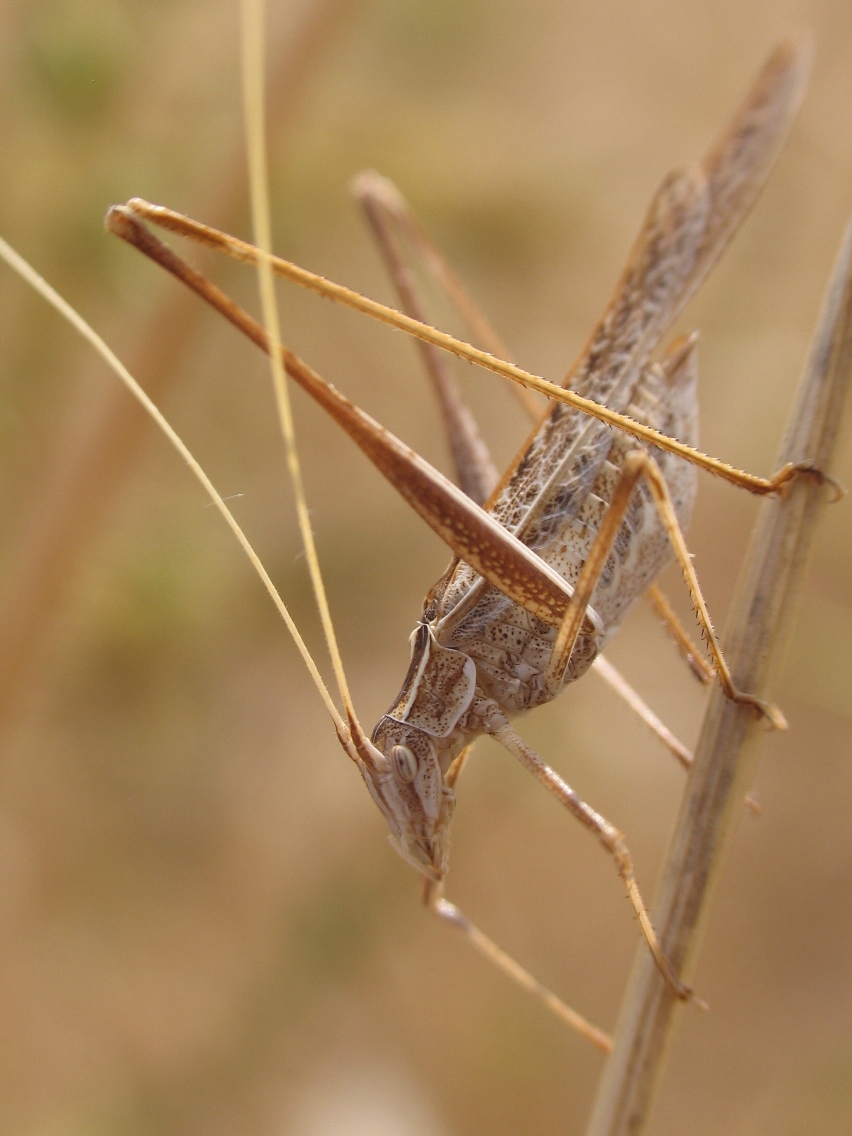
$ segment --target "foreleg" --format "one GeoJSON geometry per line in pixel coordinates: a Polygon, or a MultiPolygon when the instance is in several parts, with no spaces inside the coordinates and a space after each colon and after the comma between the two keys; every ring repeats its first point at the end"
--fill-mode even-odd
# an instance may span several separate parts
{"type": "Polygon", "coordinates": [[[659,970],[677,997],[683,1000],[690,998],[703,1006],[693,995],[691,989],[680,981],[661,948],[636,882],[632,858],[622,833],[584,801],[516,732],[507,721],[492,731],[493,736],[596,837],[615,862],[645,939],[659,970]]]}
{"type": "Polygon", "coordinates": [[[603,1053],[610,1054],[612,1047],[612,1038],[566,1004],[477,928],[458,907],[443,898],[441,884],[431,880],[425,880],[424,899],[428,907],[443,921],[462,933],[470,944],[480,953],[517,984],[540,1001],[554,1014],[603,1053]]]}
{"type": "Polygon", "coordinates": [[[786,721],[778,708],[736,688],[721,650],[665,480],[655,460],[645,450],[634,450],[628,453],[611,503],[578,579],[574,593],[560,627],[546,674],[547,687],[554,695],[561,688],[563,677],[595,589],[627,512],[632,495],[640,479],[644,477],[647,481],[686,581],[695,610],[705,635],[716,673],[724,692],[732,701],[751,706],[777,728],[786,728],[786,721]]]}

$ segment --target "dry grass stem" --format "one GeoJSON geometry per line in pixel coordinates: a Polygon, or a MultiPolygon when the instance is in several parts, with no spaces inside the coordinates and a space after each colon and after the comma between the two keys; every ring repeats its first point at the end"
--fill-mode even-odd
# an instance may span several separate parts
{"type": "MultiPolygon", "coordinates": [[[[652,917],[666,955],[687,981],[694,970],[710,897],[735,834],[765,728],[749,709],[732,703],[716,687],[707,710],[687,790],[666,863],[662,886],[652,917]]],[[[764,501],[735,597],[724,646],[736,686],[767,697],[781,660],[817,514],[828,492],[815,481],[801,479],[782,497],[764,501]]],[[[675,1000],[646,951],[640,948],[625,998],[613,1050],[602,1077],[587,1136],[633,1136],[644,1131],[674,1022],[675,1000]]],[[[779,463],[813,458],[822,470],[830,470],[852,363],[852,226],[847,231],[780,454],[779,463]]]]}

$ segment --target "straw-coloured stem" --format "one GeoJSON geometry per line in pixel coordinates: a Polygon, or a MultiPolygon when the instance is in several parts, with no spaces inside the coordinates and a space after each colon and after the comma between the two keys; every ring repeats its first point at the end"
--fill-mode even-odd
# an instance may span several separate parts
{"type": "MultiPolygon", "coordinates": [[[[758,745],[766,727],[747,708],[730,702],[717,687],[710,700],[682,808],[670,848],[653,922],[665,953],[686,982],[692,977],[712,890],[730,847],[757,759],[758,745]]],[[[826,494],[825,488],[802,477],[781,497],[764,501],[735,596],[724,648],[736,686],[764,697],[770,693],[782,656],[817,514],[826,494]]],[[[612,1055],[604,1072],[586,1136],[635,1136],[644,1130],[672,1029],[676,1001],[644,948],[638,954],[623,1006],[612,1055]]],[[[813,459],[822,470],[830,469],[852,365],[852,225],[844,239],[820,323],[801,382],[779,462],[813,459]]]]}

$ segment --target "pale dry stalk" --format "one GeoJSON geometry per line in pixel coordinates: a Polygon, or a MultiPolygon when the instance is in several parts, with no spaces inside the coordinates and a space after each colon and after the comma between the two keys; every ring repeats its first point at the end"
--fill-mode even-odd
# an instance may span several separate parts
{"type": "MultiPolygon", "coordinates": [[[[687,982],[694,970],[713,889],[729,851],[751,782],[765,726],[750,710],[727,699],[717,685],[708,706],[686,792],[666,861],[659,895],[652,917],[663,951],[687,982]]],[[[828,490],[814,479],[799,478],[783,496],[764,500],[736,592],[723,646],[736,686],[767,698],[772,696],[817,516],[828,490]]],[[[638,1136],[645,1128],[674,1024],[676,1000],[646,949],[639,950],[625,997],[613,1049],[602,1077],[586,1136],[638,1136]]],[[[830,470],[852,366],[852,224],[843,243],[779,457],[779,464],[812,458],[822,470],[830,470]]]]}

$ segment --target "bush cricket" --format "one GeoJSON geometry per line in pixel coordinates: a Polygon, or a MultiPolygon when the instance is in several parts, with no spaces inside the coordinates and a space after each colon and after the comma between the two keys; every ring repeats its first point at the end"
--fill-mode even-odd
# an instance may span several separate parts
{"type": "MultiPolygon", "coordinates": [[[[556,402],[482,509],[474,500],[490,479],[484,461],[457,462],[465,491],[459,490],[341,396],[285,348],[281,356],[286,369],[335,417],[452,550],[455,560],[430,594],[414,634],[412,662],[402,692],[369,738],[342,690],[346,719],[335,716],[337,732],[388,822],[396,849],[424,875],[427,899],[437,914],[463,930],[476,945],[604,1050],[608,1040],[538,984],[485,938],[440,893],[447,866],[447,832],[454,805],[453,788],[471,741],[482,732],[492,734],[595,834],[615,861],[656,962],[680,997],[690,996],[659,951],[621,834],[576,795],[516,734],[509,719],[551,698],[588,668],[634,602],[650,587],[675,548],[725,692],[780,725],[780,713],[732,687],[681,535],[694,497],[694,465],[700,465],[756,493],[777,492],[798,473],[819,474],[809,467],[785,468],[770,479],[757,478],[695,452],[695,344],[691,338],[676,341],[657,363],[652,357],[666,331],[722,251],[759,190],[788,129],[799,98],[805,65],[802,49],[788,44],[773,55],[729,129],[701,165],[674,172],[659,190],[616,292],[577,363],[559,388],[489,354],[284,264],[237,241],[137,199],[111,213],[110,226],[183,279],[266,350],[277,340],[140,227],[141,217],[274,269],[418,336],[425,344],[446,349],[547,395],[556,402]]],[[[462,431],[461,450],[476,455],[475,435],[462,431]]]]}

